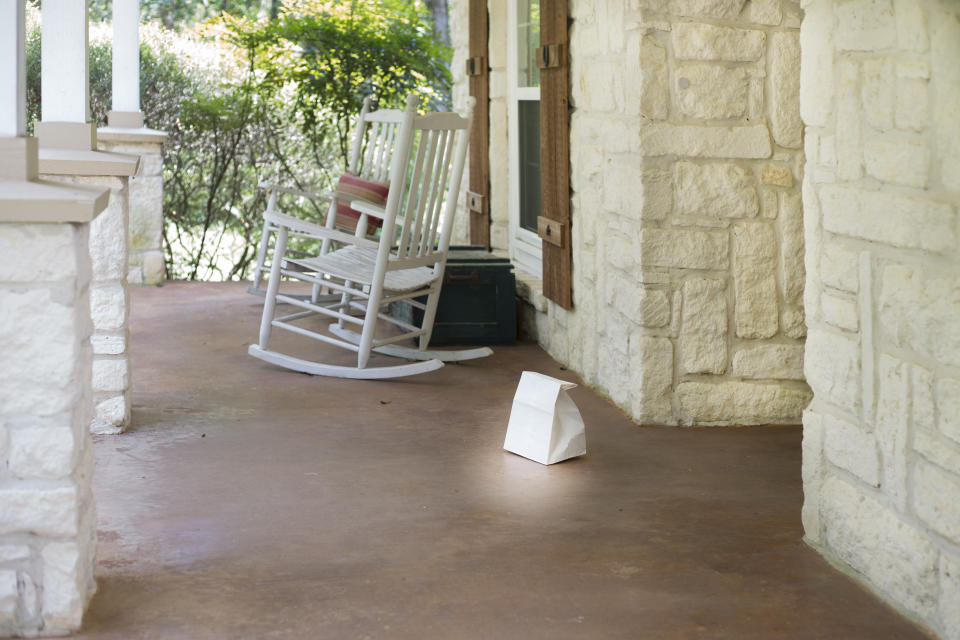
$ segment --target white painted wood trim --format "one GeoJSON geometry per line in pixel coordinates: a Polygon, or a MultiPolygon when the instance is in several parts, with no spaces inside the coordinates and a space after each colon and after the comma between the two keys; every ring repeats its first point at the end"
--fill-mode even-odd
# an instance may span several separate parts
{"type": "Polygon", "coordinates": [[[0,137],[19,137],[25,135],[26,110],[25,105],[25,22],[24,2],[19,0],[0,2],[0,137]]]}
{"type": "Polygon", "coordinates": [[[354,379],[389,379],[420,374],[439,369],[443,367],[444,363],[438,360],[431,360],[392,366],[360,368],[325,364],[308,361],[284,355],[273,351],[261,349],[258,345],[250,345],[247,352],[251,355],[266,362],[292,370],[313,375],[354,379]]]}
{"type": "Polygon", "coordinates": [[[42,107],[42,120],[52,122],[67,122],[84,123],[89,120],[88,21],[88,8],[86,0],[44,0],[42,10],[41,62],[43,70],[41,77],[42,107]]]}
{"type": "Polygon", "coordinates": [[[139,55],[139,0],[113,0],[113,37],[112,72],[112,101],[111,110],[119,112],[140,112],[139,55]]]}

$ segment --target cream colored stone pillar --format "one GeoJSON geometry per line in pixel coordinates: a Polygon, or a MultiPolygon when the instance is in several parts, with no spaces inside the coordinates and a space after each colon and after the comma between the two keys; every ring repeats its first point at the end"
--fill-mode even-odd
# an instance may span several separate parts
{"type": "Polygon", "coordinates": [[[138,169],[139,157],[97,151],[97,133],[94,124],[88,121],[87,53],[87,19],[86,0],[46,0],[43,5],[42,86],[44,91],[43,121],[34,125],[39,142],[39,171],[41,176],[66,184],[109,188],[110,200],[106,211],[91,224],[89,247],[93,270],[90,290],[91,312],[94,330],[92,340],[94,355],[92,378],[96,411],[90,427],[97,433],[118,433],[125,429],[130,419],[127,270],[128,254],[129,179],[138,169]],[[69,77],[63,75],[62,69],[70,69],[69,77]],[[48,86],[51,98],[48,105],[48,86]]]}
{"type": "Polygon", "coordinates": [[[805,354],[805,373],[815,397],[804,415],[803,460],[804,503],[802,516],[807,541],[875,590],[881,597],[948,640],[960,639],[960,226],[960,64],[960,5],[951,1],[807,1],[800,40],[802,53],[801,112],[806,125],[806,162],[803,191],[807,270],[805,304],[809,332],[805,354]]]}
{"type": "Polygon", "coordinates": [[[89,424],[91,413],[91,326],[88,295],[91,268],[88,247],[89,224],[106,206],[108,195],[103,189],[71,188],[36,180],[37,148],[34,139],[24,137],[24,24],[23,1],[0,4],[0,557],[0,636],[27,636],[65,634],[79,629],[87,602],[95,590],[94,569],[96,519],[91,487],[93,464],[89,424]]]}
{"type": "Polygon", "coordinates": [[[108,115],[108,126],[98,130],[99,149],[106,151],[136,155],[140,157],[140,169],[129,181],[129,227],[128,231],[129,259],[127,279],[130,284],[159,285],[165,280],[165,261],[162,246],[163,220],[163,180],[162,149],[167,137],[166,133],[145,127],[143,114],[140,109],[139,58],[139,0],[115,0],[113,6],[113,109],[108,115]]]}

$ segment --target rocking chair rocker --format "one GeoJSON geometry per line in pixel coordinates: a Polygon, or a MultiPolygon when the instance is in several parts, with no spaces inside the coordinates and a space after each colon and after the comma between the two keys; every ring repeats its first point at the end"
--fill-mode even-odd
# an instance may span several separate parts
{"type": "MultiPolygon", "coordinates": [[[[379,220],[368,224],[368,215],[352,210],[349,204],[356,198],[367,199],[380,204],[385,203],[390,167],[397,134],[404,112],[399,109],[387,109],[371,110],[372,97],[367,95],[357,122],[349,163],[335,190],[318,192],[288,187],[269,182],[260,182],[259,187],[265,191],[268,199],[252,283],[247,289],[250,294],[265,295],[264,275],[271,272],[267,257],[273,247],[271,243],[279,228],[270,221],[270,215],[280,211],[280,197],[287,196],[328,202],[327,212],[323,226],[328,229],[336,228],[362,236],[372,234],[379,225],[379,220]]],[[[291,234],[307,237],[318,237],[313,231],[290,229],[291,234]]],[[[326,253],[330,248],[330,239],[323,239],[321,252],[326,253]]],[[[318,299],[318,291],[315,287],[312,298],[315,303],[318,299]]]]}
{"type": "Polygon", "coordinates": [[[357,212],[383,221],[379,242],[364,237],[361,230],[351,235],[328,226],[321,227],[269,209],[265,219],[278,230],[268,283],[258,343],[249,347],[249,354],[270,363],[309,374],[349,378],[380,379],[413,375],[439,369],[444,363],[488,356],[493,352],[487,347],[457,351],[427,350],[437,308],[465,160],[474,100],[470,98],[466,116],[450,113],[416,114],[417,96],[410,95],[397,133],[390,171],[390,188],[385,207],[354,199],[351,206],[357,212]],[[358,353],[356,367],[328,364],[297,358],[270,350],[268,345],[273,327],[283,329],[358,353]],[[339,247],[308,259],[285,255],[289,233],[305,233],[337,243],[339,247]],[[334,301],[312,301],[278,293],[281,276],[299,280],[340,293],[334,301]],[[425,311],[419,327],[386,315],[382,307],[401,300],[425,311]],[[329,336],[293,322],[318,315],[334,319],[329,336]],[[373,352],[417,361],[389,366],[367,366],[373,352]],[[401,330],[399,334],[376,337],[378,319],[401,330]],[[277,302],[292,305],[304,310],[275,318],[277,302]],[[419,349],[398,344],[418,337],[419,349]],[[426,295],[426,303],[415,300],[426,295]]]}

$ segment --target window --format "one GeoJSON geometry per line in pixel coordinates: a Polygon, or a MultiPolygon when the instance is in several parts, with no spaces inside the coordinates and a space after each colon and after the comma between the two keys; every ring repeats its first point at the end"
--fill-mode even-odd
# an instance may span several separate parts
{"type": "Polygon", "coordinates": [[[537,220],[541,211],[540,144],[540,74],[536,62],[536,53],[540,43],[540,0],[510,0],[508,10],[508,114],[510,230],[510,255],[517,267],[540,278],[542,270],[542,254],[541,241],[537,235],[537,220]]]}

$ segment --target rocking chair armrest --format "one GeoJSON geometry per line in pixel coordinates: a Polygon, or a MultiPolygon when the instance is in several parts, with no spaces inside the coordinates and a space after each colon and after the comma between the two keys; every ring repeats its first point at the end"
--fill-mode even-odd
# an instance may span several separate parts
{"type": "Polygon", "coordinates": [[[269,192],[272,191],[287,194],[305,197],[317,200],[333,200],[337,195],[331,191],[317,192],[297,189],[280,185],[273,183],[261,181],[258,186],[262,189],[269,192]]]}
{"type": "Polygon", "coordinates": [[[293,231],[322,239],[327,238],[342,243],[375,248],[379,246],[378,242],[333,229],[285,214],[274,211],[263,214],[266,221],[279,228],[285,227],[293,231]]]}
{"type": "Polygon", "coordinates": [[[350,200],[350,207],[354,210],[360,213],[372,216],[382,220],[386,217],[385,207],[359,199],[350,200]]]}

